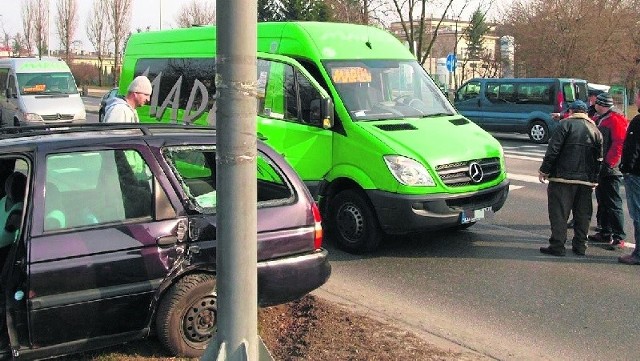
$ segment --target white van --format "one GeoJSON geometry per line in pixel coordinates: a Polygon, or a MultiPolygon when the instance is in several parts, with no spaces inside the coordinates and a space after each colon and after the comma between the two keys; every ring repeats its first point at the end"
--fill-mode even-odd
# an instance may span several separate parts
{"type": "Polygon", "coordinates": [[[86,118],[86,111],[70,69],[63,60],[49,57],[40,58],[10,58],[0,59],[0,112],[0,127],[12,126],[37,125],[56,123],[84,122],[86,118]]]}

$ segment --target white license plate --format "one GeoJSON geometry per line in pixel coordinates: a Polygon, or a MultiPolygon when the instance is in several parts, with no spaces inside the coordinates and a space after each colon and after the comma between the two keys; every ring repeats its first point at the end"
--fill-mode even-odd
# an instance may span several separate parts
{"type": "Polygon", "coordinates": [[[491,207],[485,207],[485,208],[474,210],[464,210],[461,214],[460,223],[463,224],[474,222],[492,216],[493,212],[491,207]]]}

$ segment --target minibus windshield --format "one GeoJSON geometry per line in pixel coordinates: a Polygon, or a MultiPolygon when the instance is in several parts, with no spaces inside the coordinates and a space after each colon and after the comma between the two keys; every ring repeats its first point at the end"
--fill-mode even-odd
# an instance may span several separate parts
{"type": "Polygon", "coordinates": [[[356,61],[326,61],[324,64],[338,93],[340,98],[354,121],[363,121],[408,118],[427,118],[436,115],[452,115],[456,112],[442,92],[418,63],[414,60],[358,60],[356,61]]]}
{"type": "Polygon", "coordinates": [[[71,73],[67,72],[47,72],[45,73],[18,73],[17,76],[18,87],[21,95],[32,95],[77,94],[78,92],[76,85],[71,73]]]}

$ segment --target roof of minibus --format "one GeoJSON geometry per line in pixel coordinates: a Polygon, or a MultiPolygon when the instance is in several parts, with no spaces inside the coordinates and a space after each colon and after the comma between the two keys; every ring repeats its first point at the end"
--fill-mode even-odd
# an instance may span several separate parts
{"type": "Polygon", "coordinates": [[[71,71],[64,60],[53,57],[44,57],[40,58],[30,57],[28,58],[8,58],[0,60],[0,65],[13,67],[17,73],[50,72],[58,72],[62,71],[66,72],[71,71]]]}
{"type": "MultiPolygon", "coordinates": [[[[258,51],[320,59],[415,59],[406,47],[397,39],[387,31],[369,26],[339,23],[313,22],[265,22],[257,24],[258,38],[257,43],[258,51]]],[[[180,29],[147,32],[132,34],[127,44],[126,55],[130,56],[149,55],[159,56],[164,55],[169,56],[178,53],[184,56],[202,54],[210,50],[215,53],[215,27],[209,26],[180,29]],[[167,46],[172,43],[180,43],[179,47],[167,46]]]]}

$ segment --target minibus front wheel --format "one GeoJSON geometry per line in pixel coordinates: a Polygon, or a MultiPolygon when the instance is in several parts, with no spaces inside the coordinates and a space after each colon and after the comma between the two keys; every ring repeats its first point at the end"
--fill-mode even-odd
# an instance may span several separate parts
{"type": "Polygon", "coordinates": [[[370,252],[376,249],[381,241],[383,233],[379,225],[373,208],[362,191],[349,189],[341,192],[336,195],[330,203],[329,212],[329,224],[328,231],[330,237],[334,239],[339,247],[348,252],[356,254],[370,252]]]}
{"type": "Polygon", "coordinates": [[[537,120],[530,124],[528,133],[530,140],[538,144],[543,144],[548,142],[549,138],[549,130],[547,125],[543,121],[537,120]]]}

